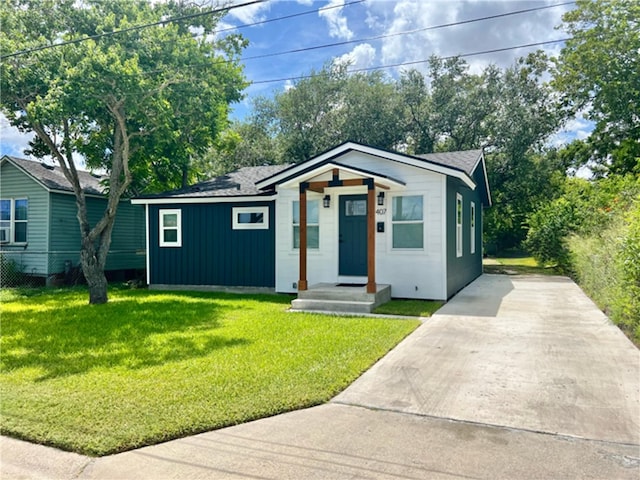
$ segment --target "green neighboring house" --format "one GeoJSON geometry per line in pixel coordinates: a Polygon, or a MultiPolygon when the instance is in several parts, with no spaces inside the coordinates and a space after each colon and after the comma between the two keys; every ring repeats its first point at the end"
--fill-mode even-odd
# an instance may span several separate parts
{"type": "MultiPolygon", "coordinates": [[[[35,161],[4,155],[0,160],[0,254],[4,264],[11,262],[22,274],[51,280],[79,266],[81,240],[75,198],[70,184],[59,167],[35,161]]],[[[123,200],[119,205],[106,267],[108,277],[117,278],[145,268],[145,225],[144,210],[141,206],[133,205],[127,200],[123,200]]],[[[79,178],[87,199],[89,221],[93,225],[101,218],[107,203],[101,181],[105,178],[85,171],[79,171],[79,178]]]]}

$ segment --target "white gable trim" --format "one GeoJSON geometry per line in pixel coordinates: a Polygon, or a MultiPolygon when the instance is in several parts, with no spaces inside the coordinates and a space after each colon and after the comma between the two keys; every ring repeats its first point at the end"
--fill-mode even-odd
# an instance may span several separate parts
{"type": "Polygon", "coordinates": [[[388,177],[376,175],[375,173],[366,171],[336,163],[328,163],[322,165],[299,176],[290,179],[280,184],[280,187],[284,188],[297,187],[302,182],[308,181],[315,177],[333,170],[336,169],[366,178],[373,178],[374,182],[389,187],[394,186],[405,187],[405,182],[388,177]]]}
{"type": "Polygon", "coordinates": [[[347,142],[339,146],[291,168],[283,171],[273,176],[256,183],[257,188],[263,189],[271,185],[276,184],[297,175],[314,166],[353,150],[367,154],[428,170],[457,178],[464,182],[468,187],[474,190],[476,186],[472,179],[464,172],[451,168],[431,163],[429,160],[421,159],[406,155],[382,150],[375,148],[351,142],[347,142]]]}
{"type": "Polygon", "coordinates": [[[219,203],[257,202],[274,200],[277,197],[274,195],[264,196],[254,196],[219,197],[175,197],[153,198],[140,198],[131,200],[132,204],[150,205],[169,204],[196,204],[219,203]]]}

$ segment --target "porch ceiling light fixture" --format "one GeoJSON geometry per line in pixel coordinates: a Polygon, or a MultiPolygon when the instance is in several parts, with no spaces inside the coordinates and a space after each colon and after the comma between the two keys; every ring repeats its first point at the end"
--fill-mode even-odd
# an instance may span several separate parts
{"type": "Polygon", "coordinates": [[[326,208],[330,208],[330,202],[331,198],[328,194],[323,197],[323,207],[326,208]]]}
{"type": "Polygon", "coordinates": [[[385,196],[384,192],[380,191],[377,196],[377,205],[379,206],[383,206],[384,204],[384,200],[385,196]]]}

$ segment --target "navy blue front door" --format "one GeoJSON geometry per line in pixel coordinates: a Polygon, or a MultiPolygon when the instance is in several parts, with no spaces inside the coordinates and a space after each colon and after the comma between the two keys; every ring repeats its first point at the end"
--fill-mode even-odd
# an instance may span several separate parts
{"type": "Polygon", "coordinates": [[[339,275],[348,276],[367,276],[367,194],[363,195],[343,195],[339,196],[339,275]]]}

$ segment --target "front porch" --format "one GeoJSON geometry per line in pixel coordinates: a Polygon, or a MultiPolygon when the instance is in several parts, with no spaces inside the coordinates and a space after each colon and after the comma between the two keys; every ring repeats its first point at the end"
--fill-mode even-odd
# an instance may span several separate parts
{"type": "Polygon", "coordinates": [[[298,291],[298,298],[292,301],[291,310],[305,310],[348,313],[370,313],[377,307],[391,300],[391,285],[385,284],[375,284],[376,291],[372,293],[367,292],[367,285],[338,284],[334,283],[321,283],[310,286],[307,290],[298,291]]]}

